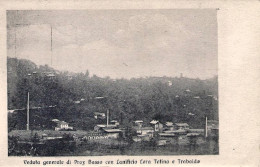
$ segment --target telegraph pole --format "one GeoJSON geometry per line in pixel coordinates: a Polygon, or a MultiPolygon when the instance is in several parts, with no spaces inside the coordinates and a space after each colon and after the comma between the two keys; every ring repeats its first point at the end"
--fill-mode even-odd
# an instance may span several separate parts
{"type": "Polygon", "coordinates": [[[27,125],[26,123],[27,127],[27,130],[29,130],[29,91],[28,93],[27,106],[27,125]]]}
{"type": "Polygon", "coordinates": [[[52,25],[51,27],[51,68],[52,66],[52,60],[53,54],[52,56],[53,52],[52,54],[53,49],[53,45],[52,36],[52,25]]]}
{"type": "Polygon", "coordinates": [[[109,110],[107,108],[107,128],[109,124],[109,110]]]}
{"type": "Polygon", "coordinates": [[[207,115],[205,118],[205,131],[204,135],[205,133],[205,138],[209,137],[208,136],[207,127],[207,115]]]}

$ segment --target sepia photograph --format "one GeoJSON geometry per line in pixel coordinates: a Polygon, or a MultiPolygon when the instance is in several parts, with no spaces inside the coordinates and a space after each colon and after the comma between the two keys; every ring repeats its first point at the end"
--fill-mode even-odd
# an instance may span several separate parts
{"type": "Polygon", "coordinates": [[[145,156],[168,155],[219,155],[219,104],[218,81],[218,26],[217,15],[218,9],[214,8],[203,9],[100,9],[78,10],[6,10],[7,56],[7,89],[8,111],[8,156],[106,156],[110,155],[145,156]]]}

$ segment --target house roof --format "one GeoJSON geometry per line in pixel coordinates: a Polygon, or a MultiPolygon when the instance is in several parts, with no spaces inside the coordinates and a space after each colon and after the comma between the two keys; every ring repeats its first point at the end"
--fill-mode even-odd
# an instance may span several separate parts
{"type": "Polygon", "coordinates": [[[105,113],[95,112],[93,113],[96,115],[105,115],[105,113]]]}
{"type": "Polygon", "coordinates": [[[199,136],[201,134],[197,133],[189,133],[185,136],[199,136]]]}
{"type": "Polygon", "coordinates": [[[176,123],[177,126],[190,126],[186,123],[176,123]]]}
{"type": "Polygon", "coordinates": [[[119,122],[117,120],[113,120],[109,122],[115,123],[113,122],[119,122]]]}
{"type": "Polygon", "coordinates": [[[216,120],[207,120],[208,123],[218,123],[218,121],[216,120]]]}
{"type": "Polygon", "coordinates": [[[189,132],[204,132],[204,129],[189,129],[189,132]]]}
{"type": "Polygon", "coordinates": [[[171,137],[175,136],[175,134],[169,133],[159,133],[159,136],[166,137],[171,137]]]}
{"type": "Polygon", "coordinates": [[[166,122],[166,124],[164,125],[169,126],[173,126],[173,123],[171,122],[166,122]]]}
{"type": "Polygon", "coordinates": [[[164,131],[164,133],[185,133],[187,131],[185,130],[180,129],[178,130],[174,130],[164,131]]]}
{"type": "Polygon", "coordinates": [[[57,119],[52,119],[51,121],[56,122],[61,121],[57,119]]]}
{"type": "Polygon", "coordinates": [[[133,129],[138,130],[143,130],[141,131],[149,130],[153,130],[153,127],[133,127],[133,129]]]}
{"type": "Polygon", "coordinates": [[[153,128],[151,127],[142,127],[141,130],[153,130],[153,128]]]}
{"type": "Polygon", "coordinates": [[[141,120],[137,120],[133,122],[137,123],[143,123],[143,121],[141,120]]]}
{"type": "Polygon", "coordinates": [[[104,128],[104,131],[108,133],[118,133],[122,131],[119,129],[108,129],[104,128]]]}
{"type": "Polygon", "coordinates": [[[149,123],[152,124],[156,124],[160,121],[153,120],[149,123]]]}
{"type": "Polygon", "coordinates": [[[52,119],[53,122],[58,122],[60,120],[56,119],[52,119]]]}
{"type": "Polygon", "coordinates": [[[108,125],[108,126],[104,124],[95,125],[98,126],[96,127],[105,128],[109,128],[116,127],[116,125],[108,125]]]}
{"type": "Polygon", "coordinates": [[[55,77],[55,75],[53,74],[48,74],[45,76],[50,77],[55,77]]]}
{"type": "Polygon", "coordinates": [[[147,137],[149,135],[145,134],[140,134],[142,135],[137,135],[137,137],[147,137]]]}

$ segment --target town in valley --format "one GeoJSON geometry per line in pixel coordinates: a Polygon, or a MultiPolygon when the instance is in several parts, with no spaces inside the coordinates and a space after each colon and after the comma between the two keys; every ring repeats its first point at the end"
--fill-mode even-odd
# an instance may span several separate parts
{"type": "MultiPolygon", "coordinates": [[[[125,82],[131,82],[130,88],[143,83],[135,83],[139,80],[116,80],[91,77],[77,73],[73,77],[53,71],[51,76],[47,72],[40,74],[32,70],[21,82],[25,81],[21,93],[25,98],[21,98],[21,107],[27,104],[25,108],[10,110],[8,111],[9,127],[9,155],[29,155],[34,156],[67,155],[125,155],[190,154],[202,154],[206,151],[210,154],[218,154],[218,120],[213,118],[217,118],[217,109],[218,99],[216,95],[210,94],[206,91],[199,92],[193,89],[191,84],[188,88],[185,87],[177,93],[173,93],[175,87],[184,87],[180,83],[183,81],[192,84],[196,84],[197,80],[185,78],[181,75],[171,80],[168,78],[142,78],[143,82],[149,81],[151,91],[144,89],[147,94],[135,94],[136,92],[124,92],[123,89],[118,94],[123,92],[129,94],[124,100],[112,96],[86,96],[96,87],[96,82],[110,82],[105,87],[97,86],[101,89],[105,89],[110,86],[125,84],[125,82]],[[49,93],[59,87],[59,80],[66,80],[69,82],[73,82],[80,77],[85,78],[93,88],[83,96],[73,100],[70,93],[62,96],[58,93],[49,93]],[[150,103],[155,107],[162,104],[163,108],[158,108],[159,112],[147,110],[141,111],[138,105],[146,105],[146,107],[151,107],[150,103]],[[38,101],[52,102],[52,97],[56,104],[41,106],[36,106],[38,101]],[[146,102],[145,99],[158,94],[159,93],[160,104],[157,99],[146,102]],[[44,92],[37,92],[38,86],[47,86],[44,92]],[[42,95],[43,100],[40,100],[36,97],[42,95]],[[160,92],[160,87],[167,91],[160,92]],[[139,111],[134,111],[135,115],[131,115],[134,109],[139,111]],[[45,98],[45,93],[48,93],[48,98],[45,98]],[[112,98],[117,98],[115,103],[112,98]],[[163,105],[169,105],[167,109],[163,105]],[[24,86],[29,86],[25,90],[24,86]]],[[[18,61],[22,64],[29,61],[13,59],[9,61],[18,61]]],[[[66,86],[74,87],[73,83],[66,86]]],[[[116,91],[116,87],[111,91],[116,91]]]]}
{"type": "MultiPolygon", "coordinates": [[[[219,155],[219,113],[218,74],[217,9],[186,10],[154,9],[140,10],[127,10],[7,10],[7,107],[8,119],[8,156],[78,156],[137,155],[141,156],[164,155],[219,155]]],[[[151,163],[159,164],[173,163],[158,158],[151,163]]],[[[180,160],[179,163],[198,163],[197,160],[180,160]]],[[[136,163],[129,160],[117,160],[119,164],[136,163]]],[[[85,163],[99,163],[94,161],[85,163]]],[[[147,160],[141,163],[149,163],[147,160]]]]}

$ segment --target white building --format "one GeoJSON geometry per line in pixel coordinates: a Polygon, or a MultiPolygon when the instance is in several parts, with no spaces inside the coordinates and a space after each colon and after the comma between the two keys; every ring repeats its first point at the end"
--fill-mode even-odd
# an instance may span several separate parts
{"type": "Polygon", "coordinates": [[[70,127],[68,123],[64,121],[59,121],[58,120],[57,125],[55,128],[56,131],[62,130],[66,130],[71,129],[72,131],[73,127],[70,127]]]}

